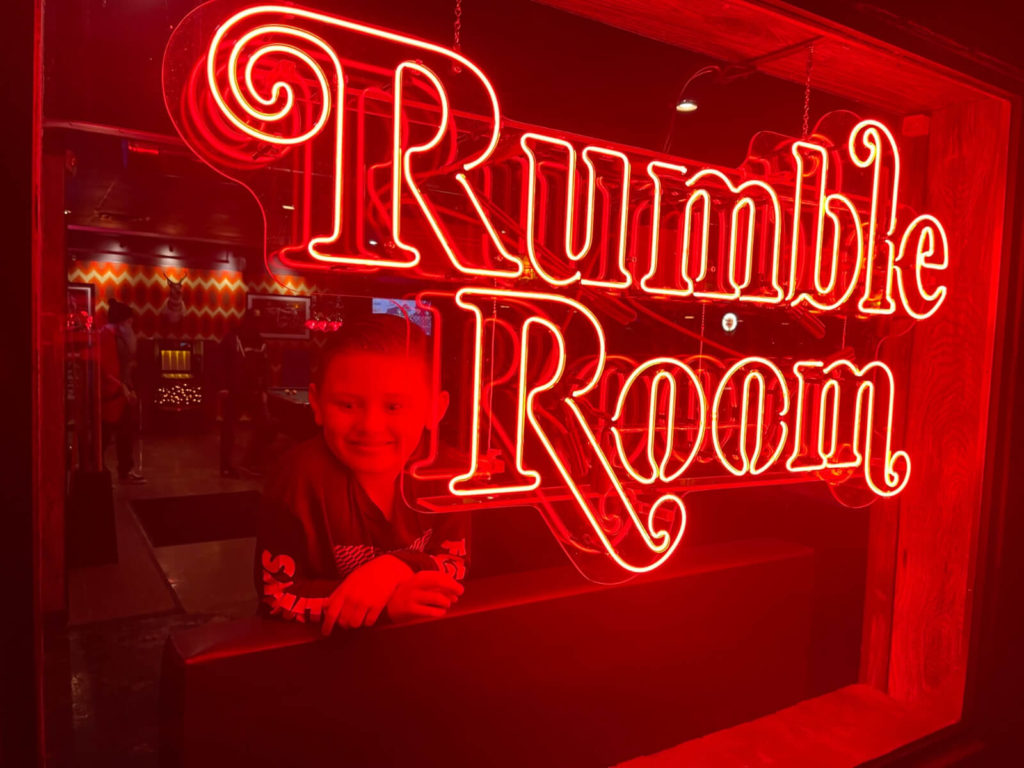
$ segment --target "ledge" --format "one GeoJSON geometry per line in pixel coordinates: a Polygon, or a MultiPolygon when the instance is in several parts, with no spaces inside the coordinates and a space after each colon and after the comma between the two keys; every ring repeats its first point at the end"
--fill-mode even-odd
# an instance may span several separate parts
{"type": "Polygon", "coordinates": [[[719,768],[762,766],[854,766],[883,756],[957,721],[918,707],[912,708],[869,686],[852,685],[800,703],[766,716],[689,741],[657,753],[620,763],[618,768],[655,768],[712,766],[719,768]]]}

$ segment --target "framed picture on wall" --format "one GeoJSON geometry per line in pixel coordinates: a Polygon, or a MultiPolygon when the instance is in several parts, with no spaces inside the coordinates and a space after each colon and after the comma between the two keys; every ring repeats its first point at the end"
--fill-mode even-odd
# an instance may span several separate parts
{"type": "Polygon", "coordinates": [[[247,311],[257,318],[257,326],[265,338],[291,339],[309,339],[309,330],[306,324],[310,317],[310,298],[305,296],[296,296],[248,293],[246,305],[247,311]]]}
{"type": "Polygon", "coordinates": [[[88,283],[67,283],[67,315],[66,324],[68,330],[86,330],[92,327],[95,309],[95,285],[88,283]]]}

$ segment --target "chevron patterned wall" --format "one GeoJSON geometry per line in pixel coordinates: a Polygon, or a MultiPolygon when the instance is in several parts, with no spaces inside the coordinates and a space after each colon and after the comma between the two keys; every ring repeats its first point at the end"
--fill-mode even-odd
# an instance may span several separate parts
{"type": "Polygon", "coordinates": [[[246,282],[239,271],[167,268],[103,261],[78,261],[68,271],[68,282],[95,284],[96,290],[95,328],[105,324],[108,299],[114,298],[132,306],[136,313],[135,330],[143,337],[177,337],[193,339],[220,340],[244,314],[247,292],[267,294],[285,294],[291,292],[309,295],[312,289],[305,277],[284,275],[279,276],[285,287],[268,276],[256,281],[246,282]],[[170,322],[165,311],[171,291],[165,275],[176,281],[182,281],[182,300],[183,306],[179,322],[170,322]]]}

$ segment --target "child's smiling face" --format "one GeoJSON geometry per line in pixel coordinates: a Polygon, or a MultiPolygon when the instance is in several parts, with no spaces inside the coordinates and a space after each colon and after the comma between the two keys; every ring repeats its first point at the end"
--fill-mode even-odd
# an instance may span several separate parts
{"type": "MultiPolygon", "coordinates": [[[[426,364],[418,358],[384,352],[349,351],[334,356],[329,362],[319,387],[312,385],[310,392],[310,401],[329,448],[333,454],[357,475],[397,478],[420,440],[423,430],[431,421],[430,382],[426,364]]],[[[446,393],[442,393],[437,412],[439,420],[447,403],[446,393]]]]}

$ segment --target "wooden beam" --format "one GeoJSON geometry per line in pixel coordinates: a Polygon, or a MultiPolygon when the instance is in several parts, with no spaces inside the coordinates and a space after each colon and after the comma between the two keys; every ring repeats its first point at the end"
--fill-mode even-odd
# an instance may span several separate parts
{"type": "MultiPolygon", "coordinates": [[[[813,88],[869,104],[896,115],[930,111],[977,99],[982,92],[993,93],[992,87],[802,10],[770,3],[699,0],[539,0],[535,1],[644,36],[732,63],[760,57],[815,38],[813,88]]],[[[759,63],[758,70],[785,80],[804,83],[807,59],[805,50],[797,48],[790,55],[759,63]]]]}
{"type": "Polygon", "coordinates": [[[941,702],[959,714],[965,685],[976,535],[982,496],[999,280],[1002,257],[1010,110],[1007,103],[990,99],[932,113],[928,168],[927,209],[945,223],[950,245],[949,295],[941,311],[914,329],[910,389],[913,393],[906,421],[906,442],[917,481],[910,483],[900,498],[900,517],[889,691],[895,698],[909,702],[941,702]]]}
{"type": "Polygon", "coordinates": [[[52,479],[65,477],[65,460],[66,448],[64,336],[67,313],[64,195],[65,157],[61,152],[46,152],[43,158],[40,213],[44,234],[39,272],[38,344],[34,348],[39,403],[44,404],[37,416],[39,460],[36,465],[37,506],[41,541],[42,610],[47,614],[66,614],[67,604],[64,509],[64,483],[52,479]]]}

